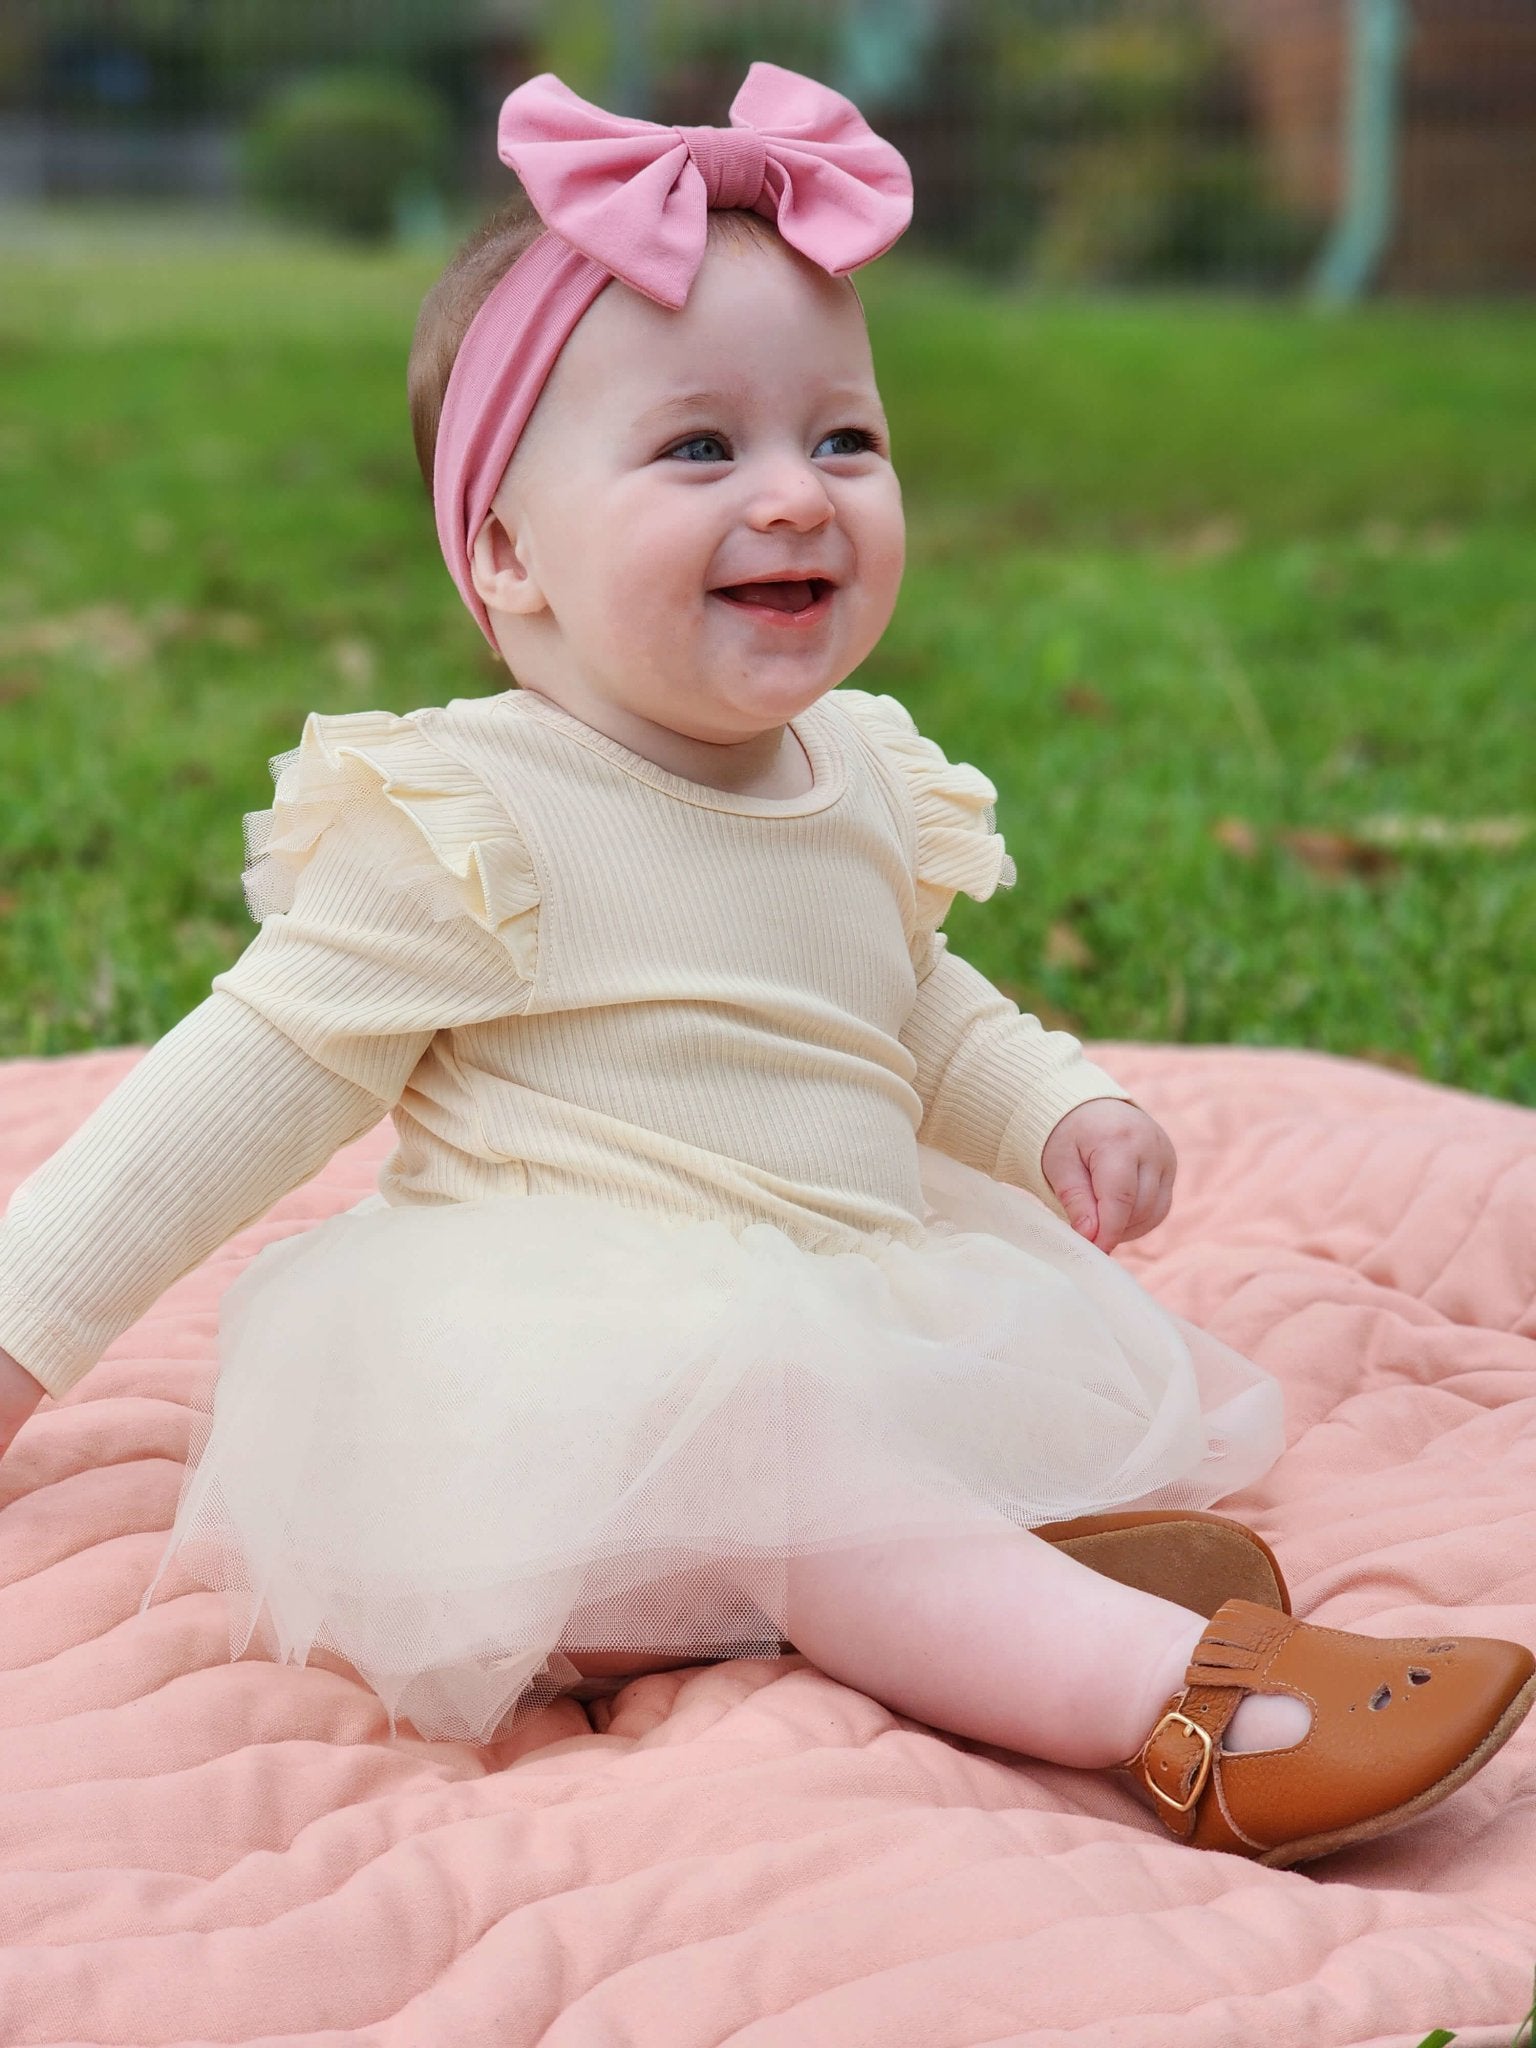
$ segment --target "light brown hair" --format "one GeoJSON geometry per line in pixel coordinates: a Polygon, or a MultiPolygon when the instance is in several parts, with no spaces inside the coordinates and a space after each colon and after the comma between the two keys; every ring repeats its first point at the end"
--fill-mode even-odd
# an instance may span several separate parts
{"type": "MultiPolygon", "coordinates": [[[[423,300],[414,329],[407,370],[408,398],[416,456],[430,498],[432,490],[435,448],[444,395],[456,356],[474,317],[496,284],[543,231],[544,224],[521,192],[493,212],[462,243],[423,300]]],[[[710,210],[706,222],[709,235],[733,242],[778,240],[777,229],[763,216],[743,209],[710,210]]]]}

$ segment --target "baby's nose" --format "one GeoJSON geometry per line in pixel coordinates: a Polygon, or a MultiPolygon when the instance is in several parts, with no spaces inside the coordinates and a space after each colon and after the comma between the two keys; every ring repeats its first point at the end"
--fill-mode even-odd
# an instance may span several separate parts
{"type": "Polygon", "coordinates": [[[834,515],[834,506],[823,479],[813,465],[803,460],[790,458],[766,466],[755,495],[753,524],[764,527],[777,523],[789,523],[803,529],[810,529],[823,524],[834,515]]]}

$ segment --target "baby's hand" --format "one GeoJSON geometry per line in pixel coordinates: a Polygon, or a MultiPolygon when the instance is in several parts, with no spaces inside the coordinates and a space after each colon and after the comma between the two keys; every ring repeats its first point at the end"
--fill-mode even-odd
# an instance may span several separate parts
{"type": "Polygon", "coordinates": [[[1172,1143],[1161,1126],[1137,1106],[1117,1098],[1100,1098],[1079,1105],[1058,1121],[1042,1149],[1042,1171],[1073,1227],[1107,1253],[1123,1240],[1137,1238],[1154,1228],[1168,1213],[1177,1163],[1172,1143]]]}
{"type": "Polygon", "coordinates": [[[22,1425],[42,1399],[45,1389],[8,1353],[0,1349],[0,1456],[7,1450],[22,1425]]]}

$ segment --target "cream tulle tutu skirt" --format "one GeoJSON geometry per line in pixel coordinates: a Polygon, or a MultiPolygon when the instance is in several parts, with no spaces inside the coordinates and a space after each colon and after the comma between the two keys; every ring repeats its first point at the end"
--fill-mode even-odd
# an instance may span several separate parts
{"type": "Polygon", "coordinates": [[[918,1245],[871,1237],[862,1251],[812,1254],[767,1221],[740,1228],[563,1194],[392,1209],[378,1197],[262,1250],[224,1294],[213,1414],[197,1417],[173,1529],[145,1605],[172,1559],[228,1598],[232,1659],[258,1630],[269,1655],[302,1663],[316,1644],[337,1654],[423,1736],[485,1742],[579,1681],[564,1653],[659,1650],[675,1661],[783,1651],[789,1561],[842,1544],[1043,1522],[1129,1505],[1206,1506],[1260,1476],[1282,1449],[1280,1389],[1257,1365],[1167,1309],[1034,1197],[921,1145],[925,1235],[918,1245]]]}

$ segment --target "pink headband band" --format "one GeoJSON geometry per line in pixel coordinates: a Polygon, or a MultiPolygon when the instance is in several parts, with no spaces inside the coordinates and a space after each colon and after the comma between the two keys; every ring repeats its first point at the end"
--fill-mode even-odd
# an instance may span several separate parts
{"type": "Polygon", "coordinates": [[[748,208],[774,221],[782,239],[834,277],[844,275],[889,250],[911,220],[913,182],[901,154],[873,132],[849,100],[815,81],[767,62],[753,63],[729,110],[731,127],[669,127],[610,114],[580,98],[549,72],[516,87],[501,106],[497,155],[516,172],[546,229],[498,281],[467,329],[448,381],[436,441],[433,494],[438,538],[455,584],[494,650],[496,637],[470,575],[470,550],[541,390],[570,333],[603,288],[616,277],[665,307],[682,308],[704,256],[709,208],[748,208]]]}

